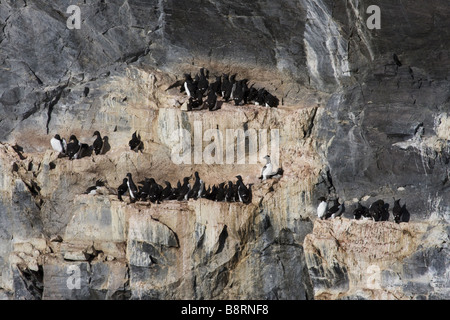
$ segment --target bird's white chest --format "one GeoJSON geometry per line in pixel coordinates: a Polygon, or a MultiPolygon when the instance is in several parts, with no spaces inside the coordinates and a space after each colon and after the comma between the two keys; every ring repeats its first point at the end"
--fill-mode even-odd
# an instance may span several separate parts
{"type": "Polygon", "coordinates": [[[319,218],[322,218],[325,214],[327,210],[327,206],[328,207],[326,202],[324,201],[322,201],[319,205],[317,209],[317,213],[319,218]]]}

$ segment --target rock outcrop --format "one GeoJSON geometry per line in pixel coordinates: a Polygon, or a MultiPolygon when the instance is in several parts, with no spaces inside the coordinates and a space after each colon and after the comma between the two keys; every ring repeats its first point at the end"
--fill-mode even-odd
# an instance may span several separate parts
{"type": "Polygon", "coordinates": [[[67,29],[69,1],[0,1],[0,299],[449,299],[448,236],[450,213],[450,134],[448,76],[448,21],[449,7],[438,1],[397,4],[384,0],[377,2],[381,10],[381,29],[369,29],[366,24],[369,1],[254,1],[250,4],[232,0],[220,1],[86,1],[80,3],[81,29],[67,29]],[[168,201],[157,203],[119,201],[115,191],[128,171],[138,182],[149,176],[161,184],[166,180],[174,184],[197,170],[207,186],[234,179],[239,173],[254,192],[249,205],[206,200],[168,201]],[[265,88],[281,99],[279,108],[222,103],[221,110],[186,112],[187,97],[176,88],[165,90],[186,72],[197,73],[200,67],[206,67],[212,76],[225,72],[249,79],[257,88],[265,88]],[[104,153],[70,161],[51,150],[50,139],[56,132],[67,139],[73,133],[82,142],[92,144],[95,129],[107,138],[104,153]],[[396,225],[391,218],[382,222],[352,220],[352,212],[358,202],[367,205],[380,198],[393,207],[393,198],[400,199],[409,212],[408,221],[396,225]],[[340,219],[318,220],[315,212],[319,196],[345,201],[346,211],[340,219]],[[265,154],[271,154],[275,165],[284,169],[283,177],[261,182],[258,178],[265,154]],[[132,152],[127,145],[134,131],[139,132],[144,144],[143,152],[132,152]],[[192,150],[181,162],[178,147],[183,136],[192,150]],[[100,178],[107,184],[94,195],[83,192],[100,178]],[[239,139],[241,132],[250,133],[246,139],[239,139]],[[227,149],[227,130],[232,131],[227,149]],[[392,60],[395,52],[401,65],[392,60]]]}

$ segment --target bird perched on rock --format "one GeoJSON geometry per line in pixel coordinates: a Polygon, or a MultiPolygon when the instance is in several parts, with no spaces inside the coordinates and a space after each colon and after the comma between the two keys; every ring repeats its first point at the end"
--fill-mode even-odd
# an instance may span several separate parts
{"type": "Polygon", "coordinates": [[[150,187],[149,198],[150,202],[155,203],[159,203],[161,196],[162,191],[162,187],[158,184],[156,182],[154,179],[155,178],[150,178],[149,181],[150,187]]]}
{"type": "Polygon", "coordinates": [[[126,178],[124,178],[122,183],[118,188],[117,190],[118,198],[121,201],[123,201],[122,197],[128,190],[128,179],[126,178]]]}
{"type": "Polygon", "coordinates": [[[323,219],[327,216],[326,215],[328,208],[328,204],[325,197],[321,197],[317,199],[320,201],[320,202],[317,208],[317,214],[319,219],[323,219]]]}
{"type": "Polygon", "coordinates": [[[178,188],[178,201],[187,200],[188,200],[188,195],[191,189],[190,182],[189,184],[190,177],[184,177],[183,181],[183,185],[178,188]]]}
{"type": "Polygon", "coordinates": [[[354,219],[358,220],[362,218],[365,219],[370,219],[371,217],[369,213],[369,209],[366,207],[364,205],[363,207],[359,201],[356,209],[355,207],[355,210],[353,212],[354,219]]]}
{"type": "Polygon", "coordinates": [[[272,175],[273,166],[269,155],[266,155],[263,159],[267,160],[266,161],[266,163],[261,170],[261,174],[259,178],[259,179],[266,180],[271,173],[272,175]]]}
{"type": "Polygon", "coordinates": [[[164,182],[166,186],[162,191],[161,194],[161,200],[171,200],[176,198],[176,194],[174,188],[172,188],[171,183],[167,181],[164,181],[164,182]]]}
{"type": "Polygon", "coordinates": [[[104,187],[105,186],[105,182],[101,179],[97,179],[99,180],[96,180],[95,186],[92,186],[86,189],[87,190],[83,193],[86,194],[95,195],[100,187],[104,187]]]}
{"type": "Polygon", "coordinates": [[[334,201],[334,205],[330,208],[327,211],[326,218],[334,218],[340,216],[344,212],[345,208],[344,209],[344,204],[339,203],[339,199],[335,199],[334,201]]]}
{"type": "Polygon", "coordinates": [[[239,180],[236,183],[238,187],[238,188],[237,192],[239,201],[245,204],[247,204],[251,202],[252,198],[251,185],[247,188],[244,183],[242,177],[239,175],[235,177],[239,180]]]}
{"type": "Polygon", "coordinates": [[[380,221],[383,215],[384,209],[384,201],[380,199],[371,204],[369,207],[369,213],[371,217],[372,217],[374,221],[380,221]]]}
{"type": "Polygon", "coordinates": [[[129,141],[129,145],[130,149],[136,152],[143,149],[143,143],[141,140],[140,135],[137,134],[137,131],[135,131],[132,135],[132,139],[129,141]]]}
{"type": "Polygon", "coordinates": [[[132,174],[131,173],[127,173],[127,177],[128,181],[127,182],[128,190],[130,197],[130,201],[132,202],[136,202],[134,201],[139,200],[139,196],[138,189],[134,182],[132,178],[132,174]]]}
{"type": "Polygon", "coordinates": [[[94,141],[92,146],[95,153],[97,155],[101,154],[103,146],[103,140],[99,132],[100,131],[95,131],[93,135],[97,137],[94,141]]]}
{"type": "Polygon", "coordinates": [[[60,135],[59,134],[55,134],[55,136],[51,138],[50,142],[53,149],[59,153],[58,157],[61,157],[66,155],[67,149],[67,143],[65,139],[60,137],[60,135]]]}
{"type": "Polygon", "coordinates": [[[81,144],[78,140],[75,135],[71,135],[69,139],[69,143],[67,145],[67,154],[70,160],[74,159],[78,159],[80,157],[81,149],[81,144]]]}

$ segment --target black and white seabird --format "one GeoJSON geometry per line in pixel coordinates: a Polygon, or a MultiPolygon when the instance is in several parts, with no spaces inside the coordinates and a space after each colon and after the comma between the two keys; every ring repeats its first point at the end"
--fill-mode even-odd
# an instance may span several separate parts
{"type": "Polygon", "coordinates": [[[279,104],[279,99],[273,95],[268,92],[267,92],[264,97],[265,105],[266,107],[277,108],[279,104]]]}
{"type": "Polygon", "coordinates": [[[54,150],[58,152],[59,152],[59,156],[65,156],[67,151],[67,144],[65,139],[60,137],[60,135],[59,134],[55,134],[55,136],[51,138],[50,142],[53,149],[54,150]]]}
{"type": "Polygon", "coordinates": [[[178,192],[178,196],[177,200],[180,201],[184,200],[188,200],[188,195],[191,189],[190,182],[189,184],[190,177],[184,177],[183,181],[183,185],[179,188],[178,192]]]}
{"type": "Polygon", "coordinates": [[[222,79],[221,88],[222,96],[225,101],[228,101],[230,98],[232,87],[232,85],[229,79],[229,75],[227,74],[223,74],[222,79]]]}
{"type": "Polygon", "coordinates": [[[131,202],[136,202],[134,201],[139,200],[139,196],[138,189],[134,182],[133,183],[132,175],[131,173],[127,173],[127,177],[128,179],[127,184],[131,202]]]}
{"type": "Polygon", "coordinates": [[[203,101],[203,97],[201,92],[199,91],[197,91],[194,96],[189,97],[187,105],[187,111],[197,110],[201,110],[202,109],[203,101]]]}
{"type": "Polygon", "coordinates": [[[381,199],[379,199],[371,204],[369,207],[369,213],[371,217],[372,217],[374,221],[380,221],[383,215],[384,209],[384,201],[381,199]]]}
{"type": "Polygon", "coordinates": [[[195,178],[195,181],[188,195],[188,199],[192,198],[196,200],[199,196],[199,194],[201,191],[202,182],[203,182],[200,178],[198,173],[197,170],[194,174],[195,178]]]}
{"type": "Polygon", "coordinates": [[[220,183],[217,189],[217,193],[214,201],[221,202],[225,201],[225,191],[224,187],[225,183],[223,182],[221,183],[220,183]]]}
{"type": "Polygon", "coordinates": [[[266,159],[266,163],[261,170],[261,174],[259,178],[260,179],[265,180],[269,177],[268,176],[272,174],[273,166],[271,162],[270,157],[271,156],[267,155],[262,159],[266,159]]]}
{"type": "Polygon", "coordinates": [[[155,203],[159,203],[160,199],[161,199],[162,187],[158,184],[156,182],[153,177],[149,179],[150,187],[149,198],[150,202],[155,203]]]}
{"type": "Polygon", "coordinates": [[[143,146],[143,142],[141,140],[140,135],[137,134],[137,131],[135,131],[132,135],[132,139],[129,141],[129,145],[130,149],[136,152],[140,150],[142,150],[143,146]]]}
{"type": "Polygon", "coordinates": [[[198,90],[201,94],[202,95],[205,93],[209,86],[208,75],[209,77],[209,72],[210,71],[206,70],[206,76],[205,74],[205,70],[206,69],[202,68],[200,70],[200,75],[198,83],[198,90]]]}
{"type": "Polygon", "coordinates": [[[222,81],[220,76],[216,76],[216,78],[215,82],[211,83],[209,87],[209,89],[215,93],[216,93],[216,95],[222,96],[221,85],[222,87],[222,81]]]}
{"type": "Polygon", "coordinates": [[[320,202],[317,208],[317,214],[319,219],[324,219],[326,216],[327,211],[328,207],[328,204],[325,197],[321,197],[318,199],[320,202]]]}
{"type": "Polygon", "coordinates": [[[183,86],[184,90],[186,93],[188,97],[190,97],[195,96],[196,90],[196,85],[193,80],[190,74],[185,74],[185,80],[183,86]]]}
{"type": "Polygon", "coordinates": [[[164,181],[164,182],[166,186],[162,191],[161,194],[161,200],[172,200],[174,195],[175,195],[174,188],[172,188],[171,183],[167,181],[164,181]]]}
{"type": "Polygon", "coordinates": [[[235,197],[236,191],[235,193],[235,188],[232,181],[228,181],[228,185],[226,186],[225,195],[225,201],[228,202],[235,202],[235,197]]]}
{"type": "Polygon", "coordinates": [[[81,144],[78,140],[75,135],[71,135],[69,141],[69,142],[67,145],[67,154],[70,160],[80,158],[81,148],[81,144]]]}
{"type": "Polygon", "coordinates": [[[118,198],[121,201],[123,201],[122,197],[128,190],[128,179],[126,178],[124,178],[122,183],[118,188],[117,190],[118,198]]]}
{"type": "Polygon", "coordinates": [[[345,207],[344,203],[339,203],[339,199],[335,199],[334,201],[334,205],[330,208],[328,210],[327,215],[327,219],[328,217],[335,218],[341,216],[345,211],[345,207]]]}
{"type": "Polygon", "coordinates": [[[209,111],[213,111],[217,110],[216,104],[217,106],[217,96],[215,91],[210,89],[207,94],[207,98],[205,102],[206,107],[208,107],[209,111]]]}
{"type": "Polygon", "coordinates": [[[138,184],[142,184],[142,187],[139,187],[139,196],[141,201],[145,201],[149,197],[150,191],[150,182],[149,178],[145,177],[143,181],[138,182],[138,184]]]}
{"type": "Polygon", "coordinates": [[[92,186],[86,189],[86,192],[85,190],[84,194],[95,195],[100,187],[104,187],[105,186],[105,182],[101,179],[97,179],[99,180],[96,180],[95,186],[92,186]]]}
{"type": "Polygon", "coordinates": [[[99,132],[100,131],[95,131],[93,135],[97,137],[94,141],[92,146],[95,153],[97,155],[101,154],[103,146],[103,140],[99,132]]]}
{"type": "Polygon", "coordinates": [[[245,203],[243,204],[247,204],[251,202],[252,198],[251,185],[247,188],[243,182],[243,180],[241,176],[239,175],[235,177],[238,179],[238,180],[236,184],[238,185],[237,194],[238,192],[238,197],[239,201],[245,203]]]}

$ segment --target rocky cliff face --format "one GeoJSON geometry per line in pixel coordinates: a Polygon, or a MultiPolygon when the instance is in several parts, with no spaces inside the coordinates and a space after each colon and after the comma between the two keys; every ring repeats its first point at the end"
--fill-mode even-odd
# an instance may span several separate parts
{"type": "MultiPolygon", "coordinates": [[[[450,216],[449,162],[450,158],[450,131],[448,77],[448,18],[450,8],[439,1],[404,5],[378,0],[381,11],[381,29],[366,28],[368,1],[232,1],[86,1],[80,5],[81,28],[72,30],[66,27],[68,1],[1,1],[0,6],[0,241],[0,298],[8,299],[450,299],[448,231],[450,216]],[[139,181],[152,176],[159,184],[168,179],[172,184],[197,170],[207,185],[232,180],[239,174],[252,186],[253,196],[251,204],[216,202],[207,200],[167,201],[160,204],[120,202],[110,189],[116,189],[128,171],[139,181]],[[212,74],[233,73],[273,92],[282,102],[278,109],[224,104],[219,111],[185,111],[186,96],[168,87],[186,72],[196,73],[205,66],[212,74]],[[191,133],[193,151],[196,132],[202,138],[213,129],[226,136],[226,130],[253,130],[273,141],[272,132],[279,134],[279,148],[258,148],[258,162],[247,161],[218,164],[204,161],[178,164],[172,158],[179,128],[191,133]],[[105,153],[71,161],[52,151],[48,140],[57,132],[66,138],[73,133],[83,142],[92,144],[95,129],[107,137],[108,147],[105,153]],[[380,222],[351,220],[357,202],[367,205],[379,198],[393,205],[393,197],[406,204],[409,214],[408,223],[380,222]],[[344,200],[347,210],[342,218],[318,221],[315,210],[319,195],[344,200]],[[258,178],[264,155],[270,152],[280,154],[276,164],[284,168],[284,177],[261,182],[258,178]],[[128,141],[137,130],[145,143],[143,153],[129,151],[128,141]],[[108,184],[95,195],[82,193],[100,177],[108,184]],[[402,65],[392,60],[395,52],[402,65]]],[[[250,145],[250,140],[236,142],[235,149],[250,145]]],[[[212,140],[205,138],[200,149],[204,150],[212,140]]]]}

